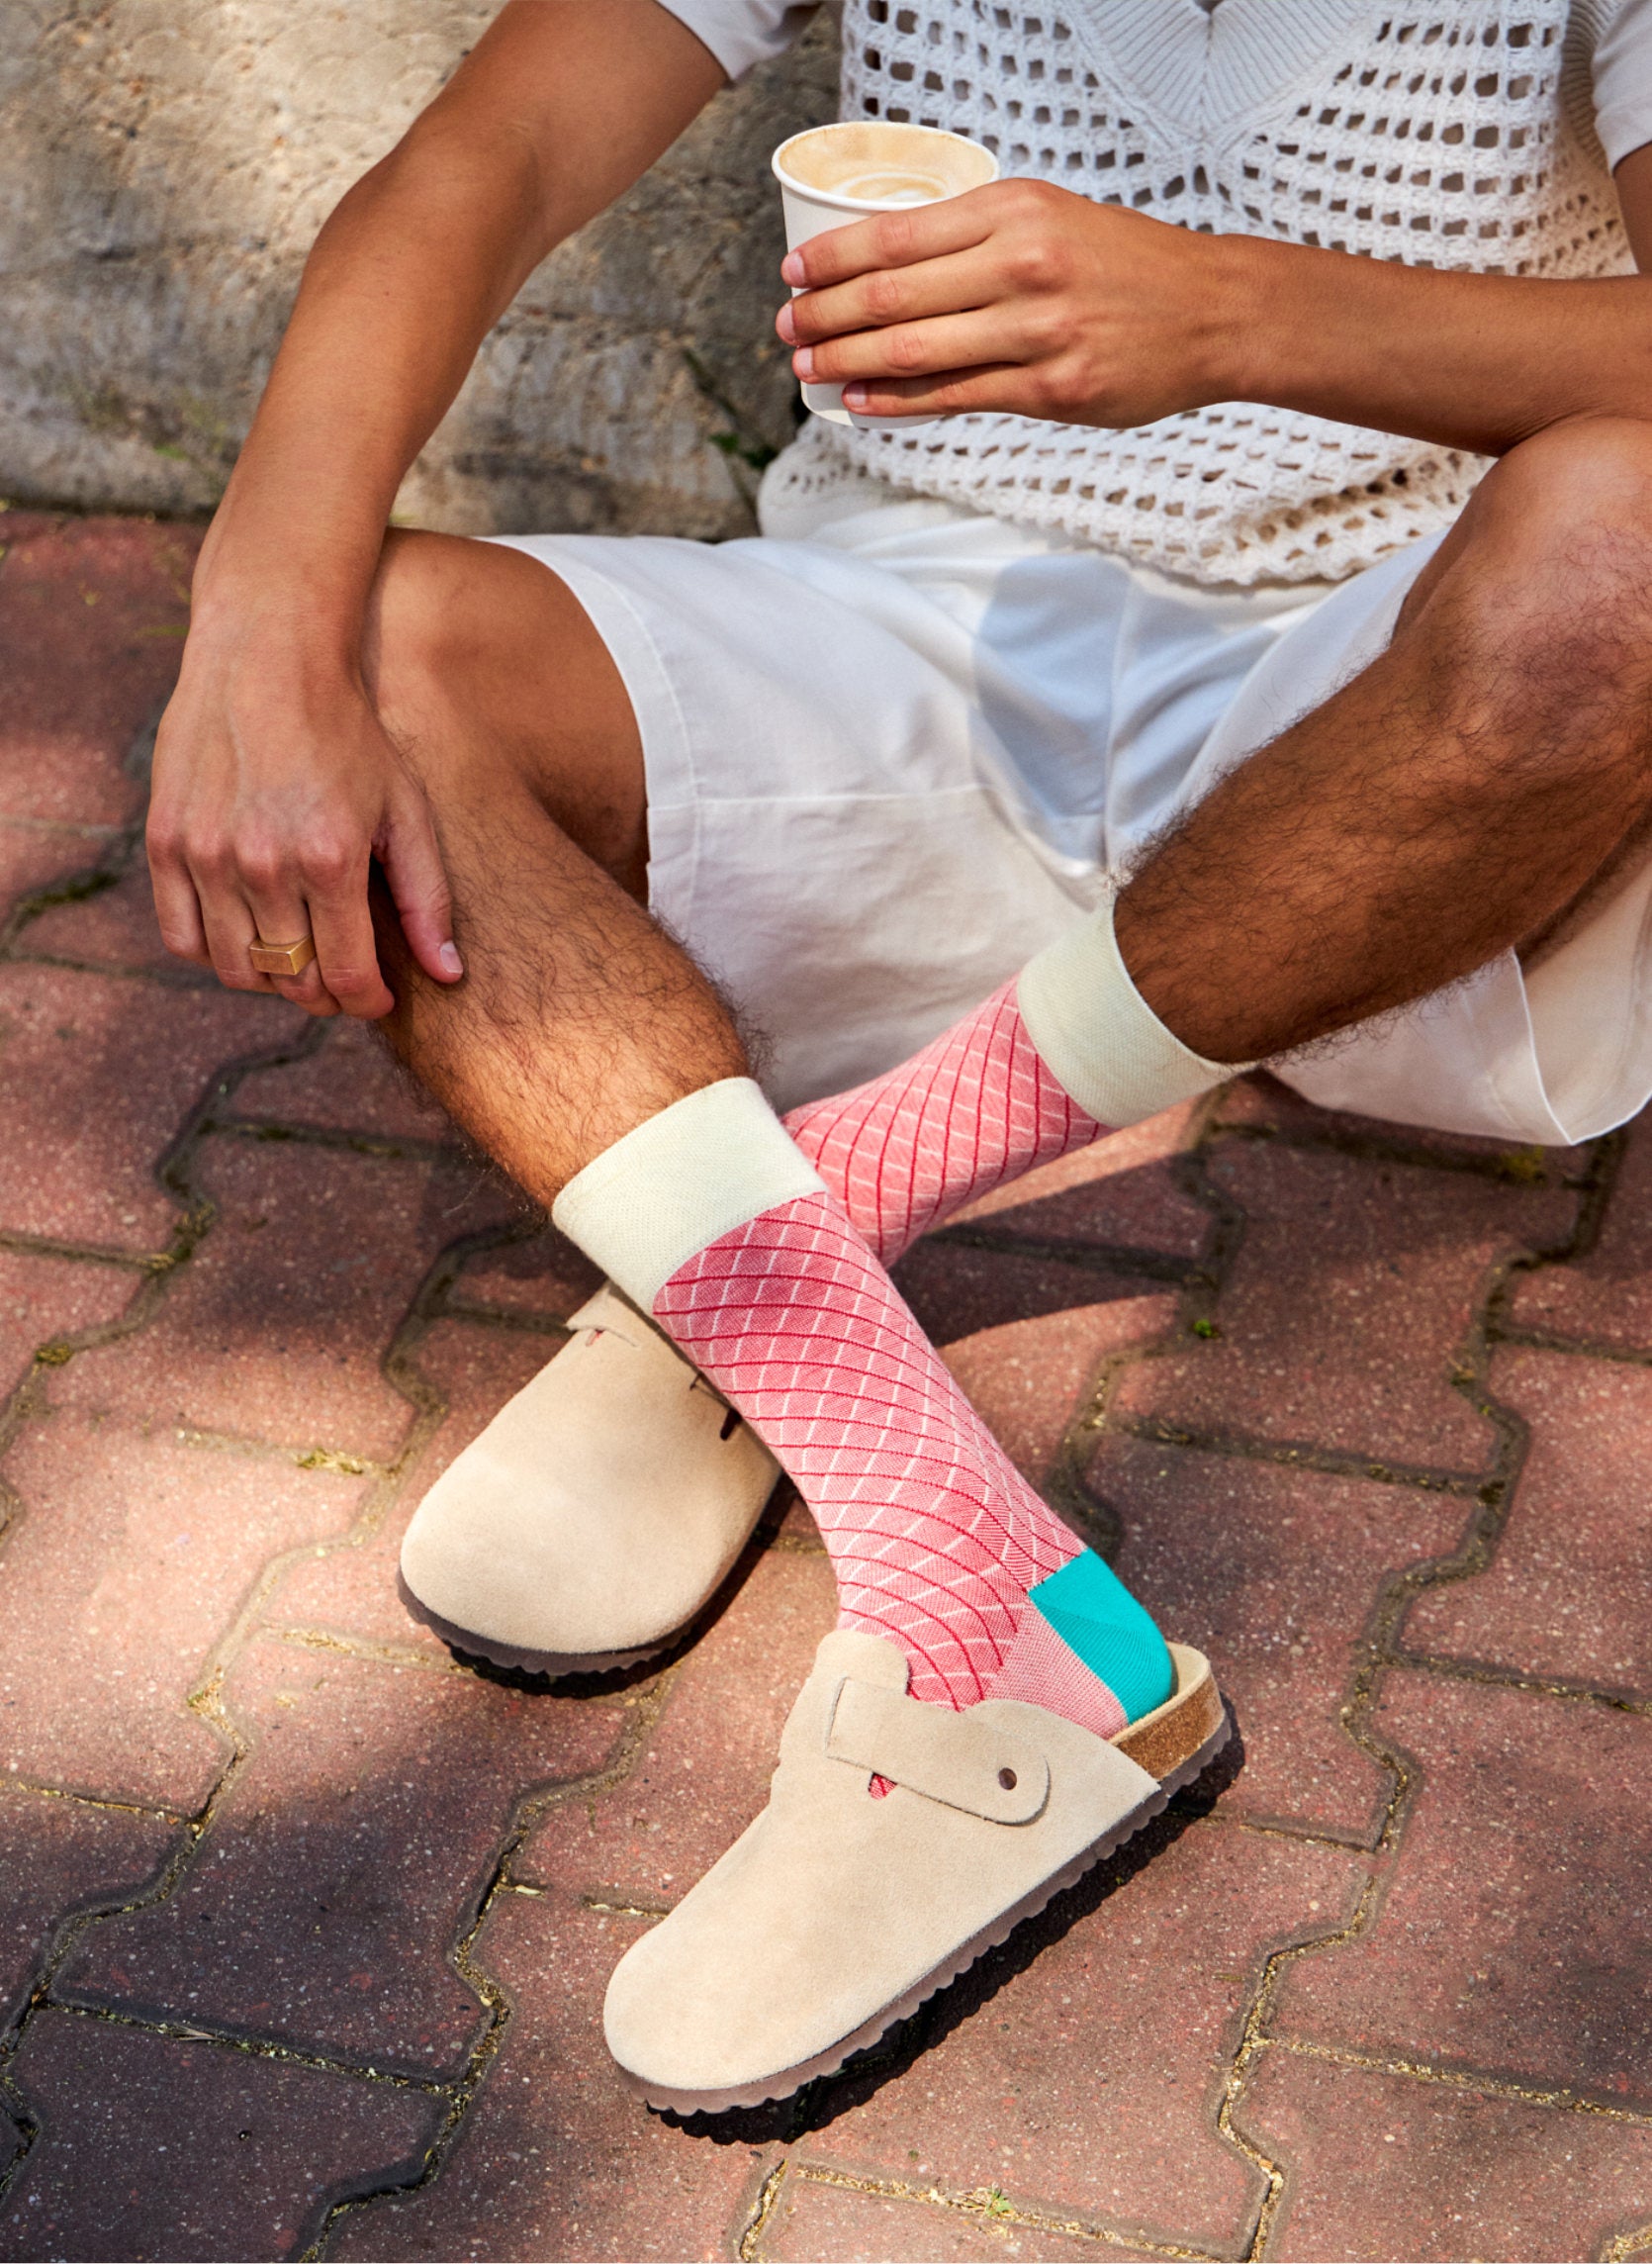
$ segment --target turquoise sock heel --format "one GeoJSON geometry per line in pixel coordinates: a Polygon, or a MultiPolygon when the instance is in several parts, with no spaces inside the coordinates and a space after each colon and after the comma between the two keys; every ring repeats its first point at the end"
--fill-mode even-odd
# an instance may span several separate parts
{"type": "Polygon", "coordinates": [[[1029,1600],[1073,1652],[1115,1693],[1133,1723],[1172,1696],[1175,1672],[1168,1650],[1153,1620],[1100,1557],[1086,1548],[1054,1574],[1029,1590],[1029,1600]]]}

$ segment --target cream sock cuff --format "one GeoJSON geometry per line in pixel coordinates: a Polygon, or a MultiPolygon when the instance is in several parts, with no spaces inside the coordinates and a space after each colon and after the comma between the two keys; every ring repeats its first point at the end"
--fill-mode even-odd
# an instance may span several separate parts
{"type": "Polygon", "coordinates": [[[1115,1130],[1141,1121],[1213,1087],[1253,1064],[1215,1064],[1180,1043],[1145,1002],[1125,967],[1114,935],[1112,892],[1093,914],[1034,957],[1018,981],[1017,1005],[1037,1053],[1067,1094],[1100,1123],[1115,1130]]]}
{"type": "Polygon", "coordinates": [[[648,1119],[608,1148],[570,1180],[552,1206],[553,1222],[648,1314],[660,1287],[691,1257],[725,1233],[784,1201],[824,1190],[824,1182],[793,1144],[754,1080],[731,1079],[703,1087],[648,1119]]]}

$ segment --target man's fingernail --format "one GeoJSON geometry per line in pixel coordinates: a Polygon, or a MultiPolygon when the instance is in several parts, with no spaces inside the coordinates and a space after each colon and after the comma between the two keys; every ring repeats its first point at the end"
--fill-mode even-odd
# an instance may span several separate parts
{"type": "Polygon", "coordinates": [[[815,377],[814,354],[812,347],[804,345],[798,348],[793,356],[793,369],[796,376],[803,382],[810,382],[815,377]]]}
{"type": "Polygon", "coordinates": [[[449,942],[442,945],[438,954],[439,962],[444,972],[453,977],[460,977],[464,971],[462,959],[454,943],[449,942]]]}
{"type": "Polygon", "coordinates": [[[794,250],[788,253],[782,262],[780,272],[782,280],[793,286],[800,286],[804,280],[804,263],[800,252],[794,250]]]}
{"type": "Polygon", "coordinates": [[[777,319],[777,327],[781,337],[788,343],[795,342],[795,325],[790,303],[788,302],[781,306],[777,319]]]}
{"type": "Polygon", "coordinates": [[[843,398],[846,406],[855,409],[865,409],[868,398],[868,387],[864,381],[855,381],[843,387],[843,398]]]}

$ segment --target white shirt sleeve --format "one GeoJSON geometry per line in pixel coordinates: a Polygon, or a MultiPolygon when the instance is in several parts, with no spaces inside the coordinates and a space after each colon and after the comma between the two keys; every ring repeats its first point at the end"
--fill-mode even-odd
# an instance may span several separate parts
{"type": "Polygon", "coordinates": [[[1598,20],[1592,62],[1596,125],[1609,163],[1614,167],[1633,150],[1652,140],[1652,0],[1596,0],[1582,12],[1598,20]]]}
{"type": "Polygon", "coordinates": [[[660,0],[662,4],[701,41],[722,66],[731,81],[739,81],[752,67],[784,51],[812,17],[818,0],[660,0]]]}

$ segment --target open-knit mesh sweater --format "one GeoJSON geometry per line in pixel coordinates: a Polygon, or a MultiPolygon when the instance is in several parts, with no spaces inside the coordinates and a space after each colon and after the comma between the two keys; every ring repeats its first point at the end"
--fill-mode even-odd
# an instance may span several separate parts
{"type": "MultiPolygon", "coordinates": [[[[1607,162],[1652,137],[1652,7],[1623,0],[845,0],[842,112],[955,129],[994,149],[1006,174],[1038,177],[1200,231],[1239,233],[1431,266],[1548,277],[1602,276],[1631,268],[1607,162]]],[[[1123,431],[973,414],[895,433],[851,432],[814,421],[769,476],[777,504],[865,479],[1076,536],[1159,570],[1209,583],[1343,578],[1455,518],[1487,463],[1471,454],[1283,410],[1227,402],[1123,431]]],[[[784,13],[779,0],[670,0],[716,50],[715,25],[737,15],[769,37],[784,13]]]]}

